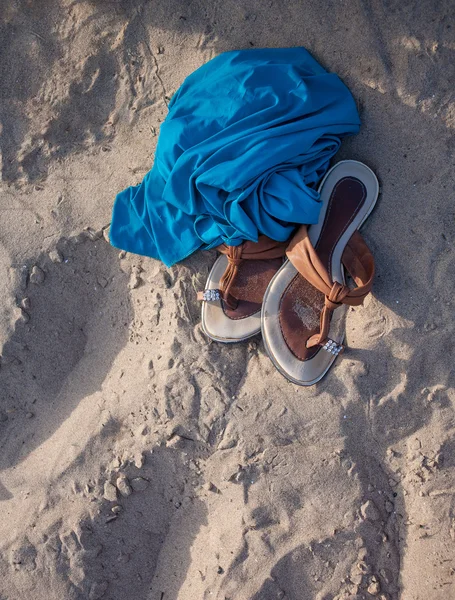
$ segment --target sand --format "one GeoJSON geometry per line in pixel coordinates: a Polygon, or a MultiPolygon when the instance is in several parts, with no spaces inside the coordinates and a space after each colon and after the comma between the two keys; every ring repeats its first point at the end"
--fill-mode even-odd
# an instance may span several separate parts
{"type": "Polygon", "coordinates": [[[273,600],[447,600],[455,597],[455,500],[454,279],[455,24],[452,0],[410,2],[273,0],[218,1],[146,0],[4,0],[0,12],[0,120],[1,124],[0,243],[0,599],[5,600],[273,600]],[[118,252],[105,241],[114,196],[126,186],[137,183],[149,169],[168,101],[186,75],[221,51],[238,48],[303,45],[346,82],[361,106],[362,132],[344,143],[336,159],[357,158],[375,170],[382,186],[379,202],[363,231],[378,261],[374,292],[363,307],[350,311],[347,326],[348,349],[321,383],[307,390],[288,383],[270,364],[260,337],[232,347],[210,342],[202,335],[196,294],[215,258],[214,252],[201,252],[169,270],[152,260],[118,252]]]}

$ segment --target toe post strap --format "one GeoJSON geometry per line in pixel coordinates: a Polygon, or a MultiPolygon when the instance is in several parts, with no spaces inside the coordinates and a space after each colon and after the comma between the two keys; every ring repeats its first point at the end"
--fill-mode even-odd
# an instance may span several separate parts
{"type": "MultiPolygon", "coordinates": [[[[331,318],[334,310],[343,304],[354,306],[361,305],[366,297],[371,291],[375,271],[374,258],[360,233],[356,230],[349,240],[344,250],[341,260],[344,266],[354,281],[357,287],[351,288],[344,284],[334,281],[319,257],[309,238],[307,230],[303,225],[291,242],[286,253],[288,258],[293,265],[308,282],[325,295],[324,305],[320,317],[320,331],[308,339],[307,347],[321,346],[326,350],[332,352],[334,348],[343,347],[328,338],[331,318]]],[[[335,354],[339,354],[342,350],[338,350],[335,354]]]]}
{"type": "Polygon", "coordinates": [[[222,300],[229,308],[235,309],[239,301],[230,294],[239,271],[241,265],[244,260],[266,260],[284,257],[286,252],[287,242],[277,242],[261,234],[257,242],[246,241],[238,246],[231,246],[223,244],[216,249],[227,257],[227,267],[219,283],[220,289],[213,290],[207,289],[202,292],[198,292],[197,297],[198,300],[208,302],[214,302],[222,300]]]}

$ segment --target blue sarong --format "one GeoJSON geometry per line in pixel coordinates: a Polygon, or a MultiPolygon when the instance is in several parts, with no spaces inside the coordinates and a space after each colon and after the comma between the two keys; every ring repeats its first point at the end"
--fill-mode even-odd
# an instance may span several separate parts
{"type": "Polygon", "coordinates": [[[159,259],[169,266],[183,259],[199,248],[209,249],[223,243],[236,246],[245,240],[257,241],[259,233],[281,242],[287,240],[296,225],[317,223],[320,206],[317,184],[328,169],[329,161],[339,148],[341,137],[359,132],[360,121],[355,103],[348,89],[336,74],[326,72],[303,47],[233,51],[219,55],[189,75],[170,101],[168,115],[161,128],[153,166],[140,185],[128,188],[116,196],[109,236],[113,245],[126,251],[159,259]]]}

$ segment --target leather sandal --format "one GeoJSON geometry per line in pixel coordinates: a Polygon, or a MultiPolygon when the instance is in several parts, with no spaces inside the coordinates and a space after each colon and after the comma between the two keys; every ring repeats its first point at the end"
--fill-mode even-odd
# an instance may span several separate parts
{"type": "Polygon", "coordinates": [[[205,291],[198,293],[198,298],[202,303],[202,327],[207,336],[217,341],[228,343],[242,341],[259,333],[261,329],[261,310],[264,293],[271,279],[283,264],[288,241],[279,243],[261,234],[257,243],[247,241],[238,246],[221,245],[217,249],[221,253],[209,274],[205,291]]]}
{"type": "Polygon", "coordinates": [[[379,192],[379,185],[376,176],[366,165],[356,161],[342,161],[334,166],[327,174],[320,187],[322,207],[318,224],[309,226],[301,226],[290,242],[286,252],[288,259],[272,279],[264,295],[261,320],[263,337],[268,354],[279,371],[288,379],[296,384],[308,386],[316,383],[324,376],[344,347],[345,318],[348,306],[359,306],[371,290],[374,273],[374,259],[358,230],[373,209],[379,192]],[[357,286],[352,289],[346,285],[345,268],[357,286]]]}

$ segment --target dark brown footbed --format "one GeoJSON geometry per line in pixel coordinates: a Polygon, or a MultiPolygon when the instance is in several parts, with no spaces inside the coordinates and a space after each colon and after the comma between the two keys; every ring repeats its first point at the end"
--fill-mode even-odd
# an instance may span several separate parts
{"type": "Polygon", "coordinates": [[[269,283],[275,274],[281,267],[285,259],[282,257],[278,258],[263,260],[245,260],[241,263],[233,285],[230,291],[230,295],[238,300],[235,310],[230,308],[222,302],[223,310],[227,317],[233,320],[238,320],[246,318],[260,311],[264,294],[269,283]],[[249,298],[245,301],[243,298],[249,298]]]}

